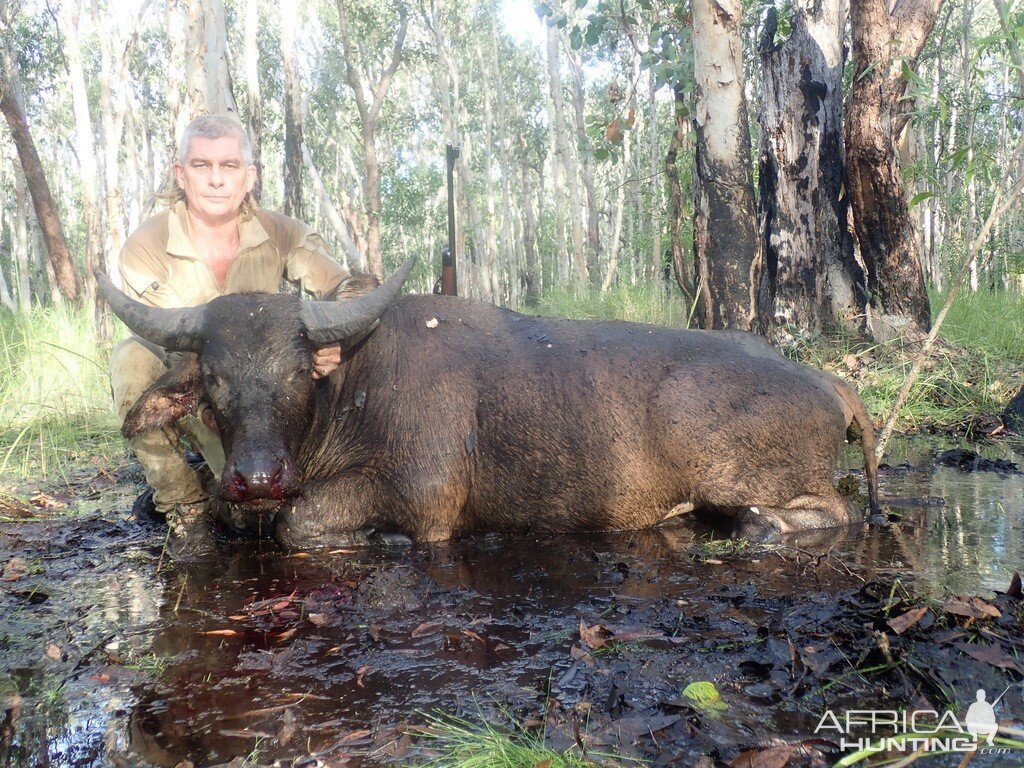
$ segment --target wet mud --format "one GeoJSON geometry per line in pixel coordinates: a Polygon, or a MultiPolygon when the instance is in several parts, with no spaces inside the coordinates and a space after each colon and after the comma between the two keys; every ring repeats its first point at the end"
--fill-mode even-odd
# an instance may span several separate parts
{"type": "MultiPolygon", "coordinates": [[[[437,719],[454,716],[533,733],[558,750],[572,748],[600,764],[621,764],[632,758],[673,766],[830,766],[844,755],[836,730],[815,730],[825,713],[861,709],[965,711],[979,688],[1001,698],[995,715],[1016,728],[1024,715],[1024,604],[1010,580],[1021,562],[1021,477],[1004,473],[963,472],[917,457],[883,474],[883,489],[901,523],[800,538],[776,549],[757,549],[731,543],[722,529],[684,519],[659,529],[594,536],[482,536],[441,544],[287,553],[253,540],[223,542],[217,559],[181,566],[163,556],[164,530],[133,520],[127,510],[139,487],[137,473],[84,470],[61,488],[22,489],[0,505],[0,766],[359,765],[420,765],[433,755],[437,719]],[[711,683],[718,697],[691,696],[693,683],[711,683]]],[[[974,753],[971,766],[1015,765],[1017,756],[974,753]]],[[[920,765],[958,765],[963,756],[951,754],[920,765]]]]}

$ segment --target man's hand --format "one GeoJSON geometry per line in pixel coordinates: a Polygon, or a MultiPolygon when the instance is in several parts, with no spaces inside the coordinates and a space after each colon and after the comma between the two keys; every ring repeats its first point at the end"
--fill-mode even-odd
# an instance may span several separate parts
{"type": "Polygon", "coordinates": [[[340,343],[321,348],[315,351],[313,355],[313,365],[312,378],[315,380],[326,377],[338,367],[341,362],[342,352],[340,343]]]}
{"type": "Polygon", "coordinates": [[[207,404],[200,405],[200,417],[203,424],[215,434],[219,436],[220,434],[220,430],[211,407],[207,404]]]}

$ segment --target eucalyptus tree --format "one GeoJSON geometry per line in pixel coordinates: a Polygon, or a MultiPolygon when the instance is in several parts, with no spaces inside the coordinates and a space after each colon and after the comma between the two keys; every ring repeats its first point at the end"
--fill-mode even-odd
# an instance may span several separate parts
{"type": "Polygon", "coordinates": [[[339,37],[345,65],[345,79],[351,90],[360,121],[364,169],[364,198],[368,265],[375,274],[383,275],[383,265],[380,244],[380,170],[376,144],[383,105],[396,72],[402,61],[402,55],[409,24],[409,14],[403,3],[386,0],[370,0],[361,4],[345,0],[337,0],[339,37]]]}
{"type": "Polygon", "coordinates": [[[17,10],[4,0],[0,6],[0,109],[8,125],[12,140],[16,148],[27,188],[30,195],[54,277],[54,282],[61,296],[70,301],[78,301],[82,295],[79,277],[74,267],[64,231],[63,221],[54,199],[46,173],[27,120],[22,89],[14,26],[17,10]]]}
{"type": "Polygon", "coordinates": [[[753,329],[756,322],[756,292],[762,268],[762,247],[757,231],[749,127],[743,75],[743,54],[741,34],[742,4],[737,0],[692,0],[693,26],[696,149],[694,251],[700,327],[753,329]]]}
{"type": "Polygon", "coordinates": [[[783,19],[789,35],[778,35],[779,21],[776,6],[768,7],[759,47],[763,76],[763,89],[758,115],[761,131],[759,161],[759,217],[765,252],[765,270],[762,281],[760,313],[765,328],[784,326],[791,330],[815,332],[837,326],[842,321],[855,327],[864,307],[863,274],[855,260],[853,236],[848,226],[848,200],[844,193],[845,177],[843,122],[843,75],[845,59],[846,0],[799,0],[792,5],[791,16],[783,19]]]}
{"type": "Polygon", "coordinates": [[[937,18],[940,0],[910,0],[891,6],[883,0],[859,0],[851,4],[852,53],[854,61],[852,87],[846,114],[846,158],[847,184],[860,254],[867,271],[868,288],[876,314],[876,334],[887,325],[908,325],[919,332],[930,329],[931,313],[906,192],[902,179],[897,143],[912,115],[904,98],[916,61],[937,18]]]}

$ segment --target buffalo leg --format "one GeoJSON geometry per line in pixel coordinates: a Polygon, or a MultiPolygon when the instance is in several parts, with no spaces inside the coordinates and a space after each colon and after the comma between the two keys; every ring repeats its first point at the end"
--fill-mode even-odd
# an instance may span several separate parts
{"type": "Polygon", "coordinates": [[[754,542],[765,543],[779,542],[787,534],[848,526],[863,520],[863,514],[857,507],[837,494],[827,496],[811,497],[801,497],[785,507],[752,506],[743,508],[737,512],[736,535],[754,542]]]}
{"type": "Polygon", "coordinates": [[[327,482],[308,482],[304,489],[303,496],[293,501],[279,512],[275,520],[274,535],[282,546],[296,548],[310,548],[328,546],[344,546],[366,542],[365,529],[373,525],[373,513],[377,496],[366,478],[340,478],[327,482]]]}

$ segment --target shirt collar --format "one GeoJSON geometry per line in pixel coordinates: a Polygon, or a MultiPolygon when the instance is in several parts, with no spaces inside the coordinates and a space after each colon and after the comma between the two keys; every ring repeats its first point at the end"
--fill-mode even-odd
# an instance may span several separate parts
{"type": "MultiPolygon", "coordinates": [[[[168,222],[168,240],[166,250],[169,255],[202,260],[188,235],[187,218],[187,207],[185,199],[178,199],[172,204],[168,222]]],[[[268,240],[269,236],[256,214],[257,206],[248,196],[243,203],[238,223],[239,235],[239,253],[259,246],[268,240]]]]}

